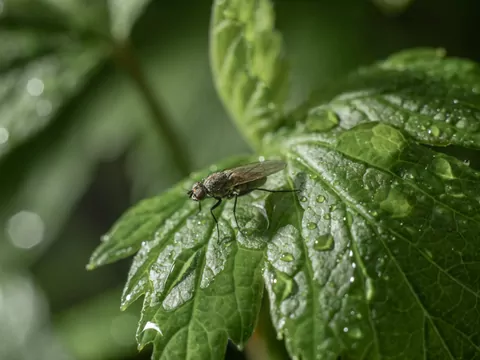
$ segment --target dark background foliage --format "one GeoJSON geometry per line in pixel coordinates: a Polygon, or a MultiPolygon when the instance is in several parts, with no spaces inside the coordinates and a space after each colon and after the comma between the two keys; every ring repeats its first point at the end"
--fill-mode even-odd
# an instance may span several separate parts
{"type": "MultiPolygon", "coordinates": [[[[84,268],[100,237],[127,208],[138,200],[161,192],[185,176],[188,172],[204,167],[227,156],[251,151],[226,115],[213,87],[208,56],[208,37],[211,3],[207,1],[168,1],[152,0],[135,25],[132,35],[132,48],[163,114],[174,126],[189,163],[184,167],[180,155],[169,147],[161,137],[142,94],[121,63],[109,60],[102,62],[70,101],[64,103],[57,116],[41,131],[0,159],[0,276],[0,344],[0,354],[14,354],[19,359],[149,359],[149,348],[137,355],[134,338],[138,307],[119,313],[119,297],[130,259],[89,273],[84,268]],[[43,207],[40,242],[29,249],[18,248],[10,238],[11,217],[20,211],[27,211],[40,203],[43,207]]],[[[318,0],[276,0],[277,28],[283,33],[292,73],[293,93],[291,106],[300,103],[315,89],[336,79],[356,67],[369,64],[401,49],[422,46],[446,48],[448,55],[480,60],[477,31],[480,11],[480,4],[477,0],[441,1],[414,1],[398,9],[389,7],[381,1],[340,0],[335,2],[318,0]]],[[[0,18],[0,32],[21,28],[26,23],[4,22],[0,18]]],[[[8,112],[10,98],[3,98],[0,115],[8,112]]],[[[0,91],[9,71],[7,67],[0,74],[0,91]]],[[[233,347],[227,353],[227,358],[242,357],[233,347]]],[[[1,48],[12,49],[12,44],[0,43],[1,48]]]]}

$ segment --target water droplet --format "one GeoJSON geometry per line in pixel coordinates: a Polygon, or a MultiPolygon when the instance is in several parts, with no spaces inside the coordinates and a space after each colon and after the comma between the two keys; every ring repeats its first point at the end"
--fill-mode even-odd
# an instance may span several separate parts
{"type": "Polygon", "coordinates": [[[369,301],[370,302],[373,298],[375,294],[375,291],[373,281],[371,278],[367,278],[365,286],[365,292],[367,301],[369,301]]]}
{"type": "Polygon", "coordinates": [[[44,85],[43,81],[37,78],[33,78],[28,80],[26,88],[28,93],[32,96],[39,96],[43,93],[44,89],[44,85]]]}
{"type": "Polygon", "coordinates": [[[307,200],[308,199],[304,196],[303,195],[300,199],[301,202],[306,202],[307,200]]]}
{"type": "Polygon", "coordinates": [[[465,119],[461,119],[456,123],[456,127],[459,129],[464,129],[467,125],[467,120],[465,119]]]}
{"type": "Polygon", "coordinates": [[[315,240],[313,248],[318,251],[327,251],[333,249],[334,241],[333,237],[331,234],[327,234],[319,237],[315,240]]]}
{"type": "Polygon", "coordinates": [[[3,127],[0,127],[0,145],[2,145],[6,143],[8,141],[9,137],[9,133],[7,129],[3,127]]]}
{"type": "Polygon", "coordinates": [[[44,239],[45,225],[39,214],[29,211],[20,211],[11,217],[8,221],[6,228],[13,246],[24,249],[29,249],[38,244],[44,239]]]}
{"type": "Polygon", "coordinates": [[[288,253],[283,253],[280,259],[281,260],[286,262],[290,262],[294,260],[294,258],[292,254],[288,253]]]}
{"type": "Polygon", "coordinates": [[[351,328],[348,333],[349,336],[354,339],[359,339],[363,337],[363,335],[362,331],[358,328],[351,328]]]}
{"type": "Polygon", "coordinates": [[[263,156],[259,156],[258,159],[259,162],[264,162],[265,161],[265,157],[263,156]]]}
{"type": "Polygon", "coordinates": [[[353,283],[355,279],[353,276],[351,277],[350,277],[349,281],[350,279],[350,283],[353,283]]]}
{"type": "Polygon", "coordinates": [[[453,175],[453,172],[450,164],[446,159],[439,157],[438,157],[433,160],[433,165],[435,173],[439,176],[445,179],[453,179],[457,178],[453,175]]]}
{"type": "Polygon", "coordinates": [[[428,133],[434,136],[434,137],[438,137],[440,134],[440,130],[437,126],[433,125],[428,131],[428,133]]]}
{"type": "Polygon", "coordinates": [[[395,188],[391,188],[388,194],[387,198],[380,203],[380,208],[385,211],[391,214],[392,218],[400,218],[408,216],[412,210],[412,206],[407,199],[403,193],[399,190],[395,188]]]}
{"type": "Polygon", "coordinates": [[[323,218],[326,220],[330,220],[331,218],[330,214],[329,213],[325,213],[327,214],[324,214],[323,218]]]}
{"type": "Polygon", "coordinates": [[[273,284],[273,289],[277,296],[280,301],[283,301],[292,295],[295,290],[295,284],[292,278],[288,275],[284,273],[279,271],[275,271],[275,276],[273,284]]]}
{"type": "Polygon", "coordinates": [[[306,126],[310,131],[315,132],[324,132],[330,130],[338,125],[339,119],[337,115],[333,112],[319,107],[320,108],[315,108],[309,111],[306,122],[306,126]]]}
{"type": "Polygon", "coordinates": [[[323,203],[325,200],[325,196],[321,195],[319,195],[318,197],[317,195],[316,201],[319,203],[323,203]]]}
{"type": "Polygon", "coordinates": [[[159,326],[159,325],[156,324],[152,322],[148,321],[145,325],[142,331],[151,330],[149,329],[157,331],[159,334],[163,336],[163,334],[159,326]]]}
{"type": "Polygon", "coordinates": [[[349,328],[348,327],[344,327],[343,330],[343,332],[347,333],[349,330],[349,328]]]}
{"type": "Polygon", "coordinates": [[[313,222],[309,222],[307,225],[307,228],[310,230],[316,229],[317,228],[317,224],[313,222]]]}

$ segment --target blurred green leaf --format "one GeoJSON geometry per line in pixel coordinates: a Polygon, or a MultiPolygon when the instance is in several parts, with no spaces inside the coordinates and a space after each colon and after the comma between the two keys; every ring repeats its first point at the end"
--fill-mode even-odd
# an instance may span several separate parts
{"type": "Polygon", "coordinates": [[[12,360],[48,359],[55,360],[66,360],[70,358],[68,353],[62,347],[51,331],[48,320],[48,308],[44,296],[29,277],[15,273],[8,273],[0,271],[0,358],[12,360]]]}
{"type": "Polygon", "coordinates": [[[136,353],[135,334],[138,318],[139,307],[133,307],[125,312],[119,312],[118,301],[121,292],[117,290],[104,292],[97,298],[91,299],[59,315],[55,322],[55,330],[59,339],[74,357],[79,360],[110,359],[136,353]]]}
{"type": "Polygon", "coordinates": [[[71,110],[68,117],[64,117],[66,129],[56,130],[55,142],[51,140],[51,132],[44,133],[20,152],[15,153],[2,164],[0,171],[10,174],[3,187],[1,195],[0,222],[5,225],[5,232],[0,235],[0,262],[4,264],[16,263],[18,257],[24,255],[25,250],[35,247],[45,248],[56,235],[69,216],[72,208],[89,185],[94,175],[97,163],[117,157],[142,130],[143,123],[141,119],[147,116],[142,107],[135,106],[138,102],[138,96],[126,80],[120,76],[110,76],[81,100],[77,99],[78,106],[71,110]],[[127,101],[122,98],[128,93],[127,101]]]}
{"type": "Polygon", "coordinates": [[[110,15],[110,26],[113,37],[119,40],[124,40],[128,37],[135,22],[146,6],[151,0],[138,0],[134,1],[114,0],[104,0],[108,4],[110,15]]]}
{"type": "Polygon", "coordinates": [[[52,121],[65,103],[71,100],[84,86],[106,54],[106,47],[100,43],[90,43],[87,48],[85,44],[67,35],[53,35],[49,36],[44,33],[22,30],[0,30],[0,40],[3,50],[0,56],[0,80],[2,85],[0,91],[0,159],[16,147],[35,135],[52,121]]]}
{"type": "Polygon", "coordinates": [[[265,134],[274,130],[280,125],[286,93],[288,89],[288,73],[286,63],[283,56],[282,41],[280,34],[274,30],[274,15],[272,5],[268,0],[248,0],[246,1],[215,1],[214,5],[211,26],[210,48],[212,69],[218,92],[227,109],[247,138],[254,145],[258,146],[265,134]]]}
{"type": "Polygon", "coordinates": [[[400,14],[405,11],[406,11],[413,1],[414,0],[373,0],[373,1],[383,12],[387,14],[394,15],[400,14]]]}

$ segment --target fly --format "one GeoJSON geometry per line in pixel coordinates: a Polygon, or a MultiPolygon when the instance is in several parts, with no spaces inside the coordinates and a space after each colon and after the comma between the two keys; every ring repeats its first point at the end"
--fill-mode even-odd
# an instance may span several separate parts
{"type": "Polygon", "coordinates": [[[200,202],[206,198],[213,198],[217,201],[210,209],[211,214],[215,221],[217,229],[218,238],[220,239],[219,228],[217,219],[214,214],[213,210],[219,206],[223,199],[234,199],[233,215],[238,229],[240,229],[236,216],[237,197],[245,195],[255,190],[259,190],[273,193],[282,192],[293,192],[298,190],[271,190],[260,187],[266,182],[268,176],[283,170],[286,166],[285,161],[275,160],[257,162],[248,164],[230,169],[227,169],[213,173],[204,179],[195,183],[187,194],[193,200],[199,202],[199,206],[201,210],[200,202]]]}

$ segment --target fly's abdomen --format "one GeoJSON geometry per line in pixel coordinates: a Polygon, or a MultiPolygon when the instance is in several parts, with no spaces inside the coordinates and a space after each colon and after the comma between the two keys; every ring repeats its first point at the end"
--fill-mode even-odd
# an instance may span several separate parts
{"type": "Polygon", "coordinates": [[[264,177],[251,182],[245,183],[234,187],[234,195],[242,196],[247,194],[259,187],[261,186],[266,182],[267,178],[265,177],[264,177]]]}

